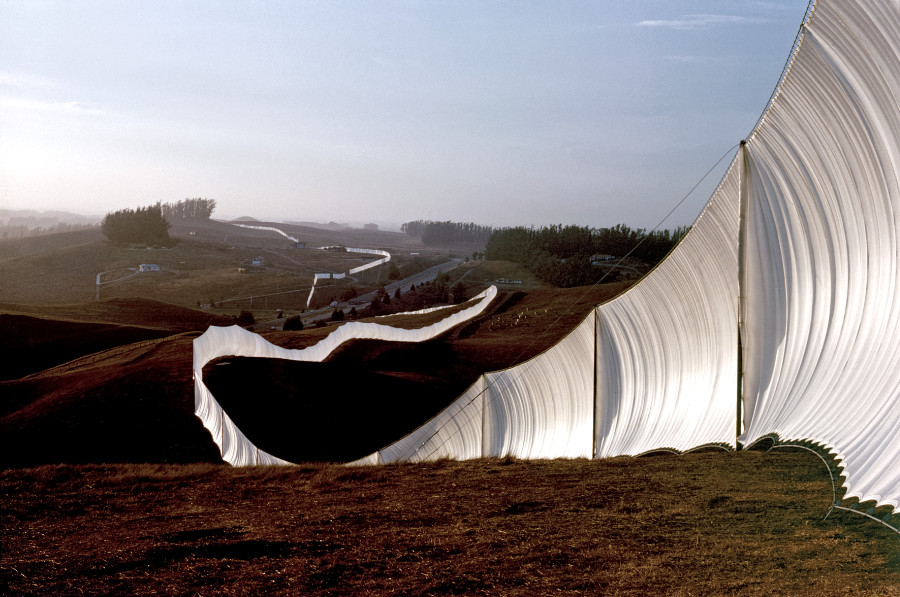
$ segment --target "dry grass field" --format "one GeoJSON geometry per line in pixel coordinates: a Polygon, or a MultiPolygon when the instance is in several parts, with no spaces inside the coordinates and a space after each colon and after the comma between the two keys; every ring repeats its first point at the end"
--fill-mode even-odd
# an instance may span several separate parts
{"type": "MultiPolygon", "coordinates": [[[[819,459],[806,452],[718,452],[596,461],[574,460],[526,462],[509,459],[353,468],[321,463],[282,468],[235,469],[222,464],[216,446],[193,413],[192,341],[208,324],[230,324],[227,311],[193,310],[193,286],[185,284],[171,303],[133,297],[79,301],[81,288],[73,282],[62,301],[38,301],[47,287],[14,305],[1,296],[0,317],[8,357],[20,355],[20,369],[6,367],[0,388],[0,595],[130,594],[211,595],[281,594],[686,595],[900,595],[900,536],[855,514],[834,512],[824,521],[832,496],[828,472],[819,459]]],[[[501,286],[501,296],[483,316],[421,346],[357,341],[342,347],[321,365],[231,358],[228,366],[210,365],[207,374],[215,392],[253,438],[300,462],[353,460],[399,437],[448,403],[481,372],[503,368],[534,356],[565,335],[596,305],[628,287],[626,283],[564,290],[546,288],[515,265],[489,262],[469,265],[460,273],[473,292],[500,278],[522,282],[501,286]],[[289,406],[271,398],[296,387],[289,406]],[[296,411],[296,420],[271,415],[288,406],[296,411]]],[[[0,279],[28,264],[75,271],[110,248],[86,231],[0,246],[0,279]]],[[[293,349],[312,344],[334,329],[330,326],[295,332],[266,332],[268,340],[293,349]]],[[[178,246],[202,256],[221,229],[213,223],[178,246]]],[[[385,317],[378,322],[407,327],[426,325],[442,314],[385,317]]]]}
{"type": "Polygon", "coordinates": [[[388,595],[900,595],[900,543],[892,532],[847,513],[826,514],[831,486],[822,463],[812,454],[741,452],[588,460],[519,462],[511,459],[355,468],[315,464],[295,467],[234,469],[220,465],[129,465],[53,466],[0,472],[0,513],[4,527],[0,574],[0,593],[20,595],[388,595]]]}

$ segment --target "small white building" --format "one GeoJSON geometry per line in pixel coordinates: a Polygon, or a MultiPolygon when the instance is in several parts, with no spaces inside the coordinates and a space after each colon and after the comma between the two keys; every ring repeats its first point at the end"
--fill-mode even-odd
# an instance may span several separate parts
{"type": "Polygon", "coordinates": [[[591,265],[596,265],[609,262],[615,260],[615,257],[612,255],[600,254],[596,254],[590,257],[590,261],[591,265]]]}
{"type": "Polygon", "coordinates": [[[139,264],[139,272],[143,272],[160,271],[159,265],[155,264],[139,264]]]}
{"type": "Polygon", "coordinates": [[[262,257],[253,257],[251,261],[251,265],[256,266],[260,266],[265,265],[265,259],[262,257]]]}

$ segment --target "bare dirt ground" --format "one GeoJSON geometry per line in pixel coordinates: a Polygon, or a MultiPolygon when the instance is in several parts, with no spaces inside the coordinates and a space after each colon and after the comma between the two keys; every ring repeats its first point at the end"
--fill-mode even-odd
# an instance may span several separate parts
{"type": "Polygon", "coordinates": [[[831,492],[827,472],[814,454],[741,452],[631,458],[521,462],[511,459],[350,468],[331,465],[233,469],[223,465],[155,466],[150,465],[54,466],[0,472],[0,517],[3,527],[0,593],[20,595],[278,595],[586,595],[900,595],[900,541],[888,530],[847,513],[833,513],[825,520],[831,492]]]}

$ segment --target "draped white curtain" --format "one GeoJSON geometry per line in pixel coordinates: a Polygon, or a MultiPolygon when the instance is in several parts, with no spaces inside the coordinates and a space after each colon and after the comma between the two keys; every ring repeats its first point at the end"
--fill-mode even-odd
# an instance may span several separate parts
{"type": "Polygon", "coordinates": [[[746,145],[748,182],[744,336],[744,395],[749,415],[742,441],[751,443],[766,435],[813,441],[836,452],[845,470],[847,495],[897,507],[900,495],[900,278],[900,47],[900,9],[895,1],[818,1],[795,57],[774,103],[746,145]]]}
{"type": "Polygon", "coordinates": [[[604,457],[663,449],[686,450],[708,444],[751,444],[767,436],[815,442],[835,453],[843,465],[848,496],[897,507],[900,497],[900,143],[900,6],[896,0],[818,0],[803,28],[799,46],[768,109],[735,158],[710,203],[672,254],[630,291],[596,309],[562,341],[534,359],[507,370],[485,374],[453,404],[413,433],[359,462],[514,455],[525,458],[604,457]],[[739,329],[743,356],[742,383],[738,376],[739,329]]]}

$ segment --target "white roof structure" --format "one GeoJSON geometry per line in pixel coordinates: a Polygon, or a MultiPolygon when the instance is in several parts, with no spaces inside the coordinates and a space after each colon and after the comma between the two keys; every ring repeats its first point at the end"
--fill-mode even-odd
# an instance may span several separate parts
{"type": "Polygon", "coordinates": [[[742,144],[721,184],[689,233],[667,259],[625,294],[597,308],[560,343],[532,360],[507,370],[486,374],[449,407],[408,436],[357,462],[364,463],[511,455],[524,458],[603,457],[668,449],[683,451],[711,444],[734,447],[772,438],[782,442],[804,441],[831,452],[844,468],[846,496],[897,508],[900,503],[900,166],[900,3],[896,0],[817,0],[808,14],[784,77],[756,127],[742,144]]]}

